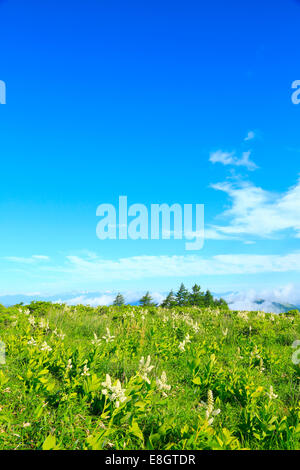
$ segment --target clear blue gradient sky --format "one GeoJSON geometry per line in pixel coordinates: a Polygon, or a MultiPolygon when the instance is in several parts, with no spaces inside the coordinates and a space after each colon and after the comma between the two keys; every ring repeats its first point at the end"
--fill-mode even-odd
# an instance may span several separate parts
{"type": "Polygon", "coordinates": [[[300,78],[299,24],[300,20],[300,2],[292,0],[236,0],[204,2],[198,0],[104,1],[98,0],[72,1],[0,0],[0,39],[1,49],[0,78],[7,84],[7,105],[0,105],[0,145],[1,167],[0,203],[0,294],[36,292],[58,294],[62,292],[147,289],[165,291],[183,281],[189,286],[196,282],[217,292],[242,289],[276,288],[288,285],[299,286],[300,254],[300,194],[299,171],[300,145],[300,107],[291,103],[291,83],[300,78]],[[130,203],[204,203],[207,234],[204,249],[199,252],[185,252],[183,241],[100,241],[96,236],[96,207],[105,202],[117,204],[119,195],[127,195],[130,203]]]}

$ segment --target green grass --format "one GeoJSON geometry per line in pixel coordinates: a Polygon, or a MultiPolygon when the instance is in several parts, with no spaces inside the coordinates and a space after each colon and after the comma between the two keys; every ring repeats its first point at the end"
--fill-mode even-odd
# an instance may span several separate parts
{"type": "Polygon", "coordinates": [[[191,307],[173,309],[130,307],[73,307],[37,302],[25,307],[0,308],[0,338],[6,346],[6,362],[0,366],[0,449],[265,449],[300,449],[300,413],[299,366],[292,362],[293,342],[300,338],[300,313],[276,315],[264,314],[257,312],[232,312],[191,307]],[[149,355],[150,361],[142,371],[140,361],[143,356],[145,364],[149,355]]]}

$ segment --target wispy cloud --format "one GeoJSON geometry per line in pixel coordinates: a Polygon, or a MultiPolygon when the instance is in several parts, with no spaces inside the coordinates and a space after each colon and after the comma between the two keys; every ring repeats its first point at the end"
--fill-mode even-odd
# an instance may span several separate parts
{"type": "MultiPolygon", "coordinates": [[[[251,150],[241,152],[240,157],[235,150],[230,152],[226,151],[218,150],[210,153],[209,161],[214,164],[217,163],[223,164],[225,166],[246,167],[251,172],[259,167],[251,160],[251,150]]],[[[255,139],[256,135],[254,131],[249,131],[244,139],[244,143],[251,141],[255,139]]]]}
{"type": "MultiPolygon", "coordinates": [[[[115,286],[119,283],[139,281],[150,279],[175,278],[179,279],[190,278],[206,278],[211,276],[218,277],[267,273],[275,273],[300,272],[300,251],[294,251],[284,254],[230,254],[226,253],[213,256],[187,255],[135,256],[116,259],[104,259],[97,255],[93,257],[72,255],[64,258],[57,265],[43,264],[27,264],[20,268],[17,264],[15,280],[30,279],[30,283],[40,292],[51,292],[56,295],[60,292],[81,291],[85,289],[90,290],[109,283],[115,286]]],[[[89,296],[89,303],[93,305],[110,302],[112,296],[108,293],[108,297],[101,298],[97,295],[89,296]]],[[[77,303],[81,301],[77,297],[83,294],[77,294],[73,296],[77,303]]]]}
{"type": "Polygon", "coordinates": [[[24,264],[30,264],[35,263],[39,261],[48,261],[50,258],[48,256],[44,255],[33,255],[30,257],[25,257],[9,256],[2,258],[4,259],[15,263],[24,264]]]}
{"type": "Polygon", "coordinates": [[[296,185],[292,186],[285,192],[280,194],[267,191],[257,186],[250,182],[225,182],[211,185],[213,189],[226,193],[231,202],[231,207],[221,215],[228,221],[226,225],[215,225],[210,227],[207,233],[207,238],[230,237],[249,235],[262,238],[269,238],[281,235],[285,232],[297,238],[300,238],[300,178],[296,185]]]}
{"type": "Polygon", "coordinates": [[[32,258],[38,260],[48,260],[50,259],[49,256],[43,255],[32,255],[32,258]]]}
{"type": "Polygon", "coordinates": [[[300,251],[282,255],[227,254],[217,255],[210,257],[202,257],[198,255],[178,256],[168,256],[164,255],[160,256],[136,256],[114,260],[98,258],[92,260],[76,256],[68,256],[67,261],[64,265],[50,268],[44,268],[44,270],[52,269],[51,272],[55,272],[58,278],[59,274],[67,275],[73,280],[89,282],[93,281],[102,282],[100,281],[132,280],[162,277],[183,277],[205,275],[223,276],[224,275],[275,272],[300,271],[300,251]]]}
{"type": "Polygon", "coordinates": [[[241,157],[236,156],[235,152],[228,153],[221,150],[211,153],[209,158],[210,162],[214,164],[216,163],[220,163],[226,166],[230,165],[231,166],[238,166],[236,167],[245,166],[249,170],[253,171],[258,168],[256,164],[250,159],[251,151],[243,152],[241,157]]]}
{"type": "Polygon", "coordinates": [[[245,141],[250,141],[254,139],[255,139],[256,135],[254,131],[249,131],[247,135],[244,140],[245,141]]]}

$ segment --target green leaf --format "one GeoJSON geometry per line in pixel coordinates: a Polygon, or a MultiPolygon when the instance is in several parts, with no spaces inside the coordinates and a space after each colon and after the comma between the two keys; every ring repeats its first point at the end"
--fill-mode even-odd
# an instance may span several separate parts
{"type": "Polygon", "coordinates": [[[132,424],[129,429],[129,432],[139,439],[144,442],[144,437],[142,432],[136,420],[134,420],[133,419],[132,424]]]}
{"type": "Polygon", "coordinates": [[[49,435],[44,442],[42,447],[44,451],[45,450],[53,450],[59,448],[56,445],[56,437],[53,435],[49,435]]]}
{"type": "Polygon", "coordinates": [[[201,384],[201,380],[200,377],[195,377],[192,381],[194,384],[199,385],[201,384]]]}

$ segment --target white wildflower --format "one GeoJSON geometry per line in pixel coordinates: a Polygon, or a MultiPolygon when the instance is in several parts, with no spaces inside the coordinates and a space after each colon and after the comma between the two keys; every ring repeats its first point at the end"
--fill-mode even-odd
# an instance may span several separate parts
{"type": "Polygon", "coordinates": [[[168,385],[167,382],[167,378],[166,373],[167,372],[163,371],[161,377],[162,378],[157,378],[156,381],[158,389],[162,391],[164,396],[168,396],[167,395],[165,392],[165,390],[169,391],[171,389],[171,385],[168,385]]]}
{"type": "Polygon", "coordinates": [[[98,346],[101,344],[101,339],[99,338],[98,337],[96,333],[94,333],[94,338],[91,342],[93,345],[98,346]]]}
{"type": "Polygon", "coordinates": [[[187,334],[183,341],[179,343],[179,344],[178,348],[182,351],[185,351],[185,348],[186,344],[191,343],[189,334],[187,334]]]}
{"type": "Polygon", "coordinates": [[[47,331],[49,330],[49,324],[47,320],[47,322],[42,318],[39,323],[39,327],[42,329],[43,329],[47,331]]]}
{"type": "Polygon", "coordinates": [[[265,317],[265,313],[263,312],[258,312],[257,314],[257,318],[259,318],[264,319],[265,317]]]}
{"type": "Polygon", "coordinates": [[[36,341],[32,336],[31,338],[27,343],[28,345],[32,345],[36,346],[37,345],[36,341]]]}
{"type": "Polygon", "coordinates": [[[46,341],[44,341],[41,346],[41,351],[45,351],[49,352],[52,351],[52,348],[48,345],[46,341]]]}
{"type": "Polygon", "coordinates": [[[237,316],[242,319],[246,321],[250,320],[249,319],[247,312],[238,312],[238,315],[237,316]]]}
{"type": "Polygon", "coordinates": [[[105,387],[102,391],[103,394],[108,397],[109,400],[115,403],[116,408],[119,408],[120,404],[124,402],[127,398],[125,394],[126,390],[122,388],[120,381],[118,379],[113,385],[112,382],[111,377],[107,373],[105,382],[102,383],[102,386],[105,387]]]}
{"type": "Polygon", "coordinates": [[[200,404],[206,408],[205,417],[209,425],[213,425],[212,424],[214,420],[214,417],[218,415],[221,411],[220,409],[214,409],[214,400],[213,393],[210,389],[208,392],[208,398],[207,403],[203,402],[200,404]]]}
{"type": "Polygon", "coordinates": [[[149,354],[146,361],[145,362],[144,355],[139,362],[139,370],[138,372],[142,379],[146,381],[146,382],[150,384],[150,379],[149,381],[148,375],[152,370],[154,367],[155,366],[151,365],[151,357],[149,354]]]}
{"type": "Polygon", "coordinates": [[[110,332],[109,328],[106,328],[107,335],[105,337],[105,335],[102,337],[107,343],[112,342],[115,337],[116,336],[112,336],[110,333],[110,332]]]}
{"type": "Polygon", "coordinates": [[[278,398],[278,395],[274,393],[273,388],[273,386],[270,386],[269,392],[266,392],[266,393],[270,400],[278,398]]]}
{"type": "Polygon", "coordinates": [[[65,334],[64,334],[61,332],[60,334],[56,328],[54,331],[53,329],[53,334],[59,338],[63,340],[65,338],[65,334]]]}
{"type": "Polygon", "coordinates": [[[83,373],[82,371],[81,376],[90,376],[90,373],[87,371],[91,370],[88,368],[86,363],[85,362],[83,369],[83,373]]]}
{"type": "Polygon", "coordinates": [[[32,327],[33,325],[33,328],[36,324],[34,316],[30,315],[28,318],[28,320],[32,327]]]}

